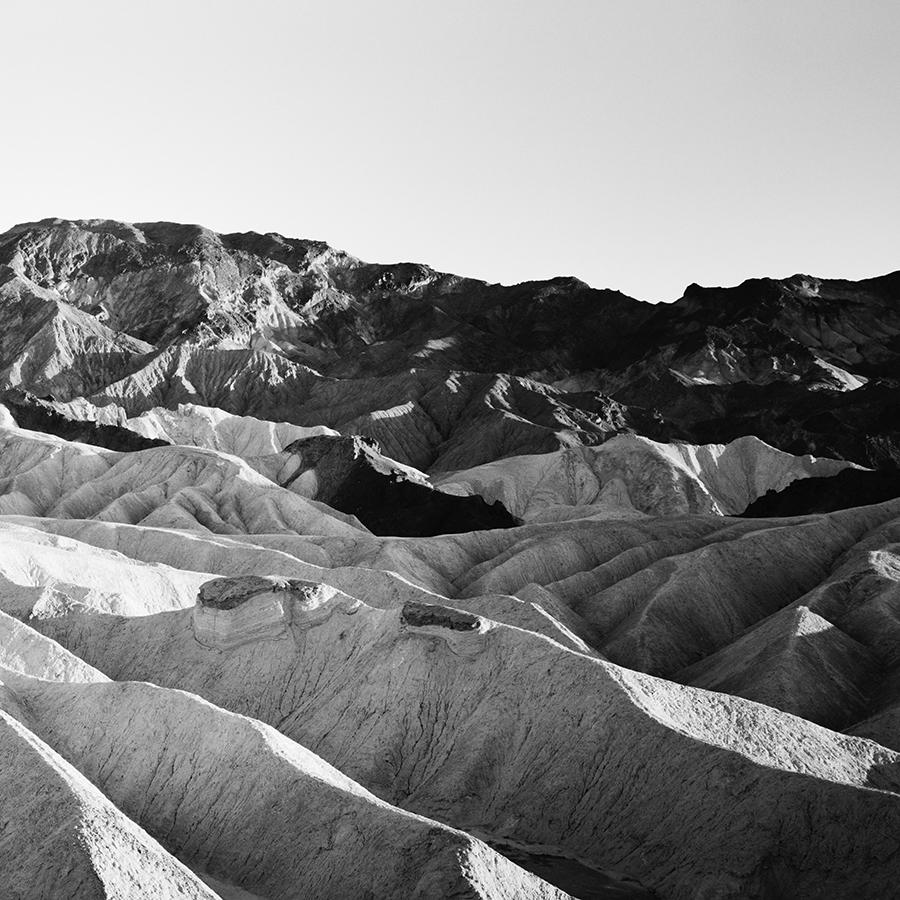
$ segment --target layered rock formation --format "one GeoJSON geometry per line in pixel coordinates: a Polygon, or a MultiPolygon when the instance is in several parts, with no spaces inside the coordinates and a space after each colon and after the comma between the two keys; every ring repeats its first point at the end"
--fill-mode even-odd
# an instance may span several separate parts
{"type": "Polygon", "coordinates": [[[364,528],[358,521],[331,509],[306,500],[270,481],[237,457],[197,448],[166,446],[126,454],[72,442],[12,426],[0,430],[0,512],[5,514],[48,515],[64,518],[90,518],[228,533],[290,531],[338,535],[364,528]]]}
{"type": "Polygon", "coordinates": [[[218,579],[206,583],[201,587],[193,613],[193,629],[195,639],[204,646],[222,650],[229,650],[242,644],[277,638],[288,635],[295,605],[304,612],[310,612],[323,603],[332,591],[321,585],[294,579],[262,578],[258,576],[246,576],[241,579],[218,579]]]}

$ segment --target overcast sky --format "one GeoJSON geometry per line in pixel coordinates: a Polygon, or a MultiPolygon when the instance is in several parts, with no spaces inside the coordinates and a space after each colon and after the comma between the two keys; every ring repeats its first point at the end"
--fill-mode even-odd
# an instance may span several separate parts
{"type": "Polygon", "coordinates": [[[786,276],[797,272],[857,278],[900,269],[900,5],[894,0],[396,0],[108,2],[29,2],[4,9],[0,227],[51,216],[197,222],[219,231],[265,231],[321,239],[373,262],[420,261],[444,270],[506,283],[565,274],[649,300],[674,300],[688,283],[731,284],[756,275],[786,276]]]}

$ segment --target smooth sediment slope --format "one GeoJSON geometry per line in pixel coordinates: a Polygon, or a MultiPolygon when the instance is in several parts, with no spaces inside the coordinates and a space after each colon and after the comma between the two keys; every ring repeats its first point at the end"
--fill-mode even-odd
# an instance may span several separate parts
{"type": "MultiPolygon", "coordinates": [[[[489,900],[563,900],[569,896],[536,878],[470,836],[388,805],[312,753],[262,723],[224,711],[192,695],[143,683],[115,683],[33,628],[0,613],[0,736],[5,762],[1,776],[7,814],[0,817],[0,875],[6,896],[18,898],[51,897],[218,897],[288,898],[297,896],[454,897],[489,900]]],[[[243,604],[221,591],[206,594],[206,609],[231,610],[243,604]]],[[[299,586],[257,578],[256,586],[293,590],[299,586]]],[[[301,595],[307,607],[315,608],[316,595],[301,595]]]]}
{"type": "MultiPolygon", "coordinates": [[[[397,809],[381,801],[310,752],[259,722],[224,712],[192,696],[144,684],[55,684],[17,676],[10,679],[17,698],[29,713],[31,727],[98,786],[124,813],[175,851],[193,867],[270,900],[302,896],[342,899],[351,896],[395,897],[526,898],[561,900],[568,895],[547,885],[467,835],[397,809]]],[[[156,877],[165,884],[166,872],[156,877]]]]}
{"type": "Polygon", "coordinates": [[[579,447],[536,455],[511,457],[466,470],[438,475],[435,480],[440,487],[469,490],[491,501],[500,501],[515,515],[528,521],[560,515],[573,506],[581,516],[626,511],[665,516],[688,513],[736,515],[767,491],[780,491],[797,479],[832,476],[853,465],[845,461],[793,455],[778,450],[753,437],[743,437],[725,445],[664,444],[634,435],[619,435],[596,447],[579,447]]]}
{"type": "Polygon", "coordinates": [[[123,900],[169,900],[174,896],[188,900],[215,900],[216,895],[101,793],[89,780],[12,716],[0,708],[0,749],[3,755],[0,780],[3,802],[0,814],[0,866],[4,896],[12,900],[65,897],[87,900],[106,900],[114,897],[123,900]]]}
{"type": "Polygon", "coordinates": [[[388,801],[467,830],[582,858],[600,868],[624,872],[670,897],[694,897],[698,885],[736,896],[763,897],[774,891],[812,897],[826,884],[829,896],[879,895],[896,878],[893,833],[900,823],[900,757],[875,744],[837,734],[764,706],[651,678],[569,650],[535,634],[441,606],[409,602],[399,609],[377,610],[338,592],[311,605],[296,604],[282,632],[221,649],[198,642],[196,614],[188,610],[140,618],[72,615],[35,623],[41,630],[114,678],[147,680],[196,692],[219,705],[267,722],[307,746],[388,801]]]}
{"type": "Polygon", "coordinates": [[[229,534],[290,531],[297,533],[344,535],[366,530],[356,519],[288,491],[263,476],[239,458],[212,450],[168,445],[126,454],[10,426],[0,429],[0,514],[47,515],[63,518],[92,518],[229,534]]]}

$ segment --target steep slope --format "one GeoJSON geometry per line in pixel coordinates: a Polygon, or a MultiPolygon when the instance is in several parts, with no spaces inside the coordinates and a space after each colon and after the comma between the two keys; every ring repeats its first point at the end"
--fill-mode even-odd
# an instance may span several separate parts
{"type": "MultiPolygon", "coordinates": [[[[111,415],[106,423],[98,423],[95,419],[81,418],[66,414],[69,405],[46,399],[42,400],[20,390],[9,390],[0,394],[0,403],[8,412],[14,424],[31,431],[39,431],[69,440],[121,451],[131,451],[166,445],[175,442],[151,437],[144,437],[137,431],[120,426],[111,415]]],[[[79,400],[78,404],[86,403],[79,400]]]]}
{"type": "Polygon", "coordinates": [[[0,389],[23,387],[40,395],[49,394],[64,400],[93,391],[125,375],[153,347],[126,334],[113,331],[95,317],[66,303],[55,290],[40,287],[27,279],[18,276],[8,267],[0,265],[0,369],[0,389]]]}
{"type": "Polygon", "coordinates": [[[281,356],[249,350],[209,349],[183,344],[160,353],[135,372],[91,396],[93,405],[119,407],[132,419],[157,407],[174,408],[181,404],[211,405],[240,416],[253,415],[306,427],[327,426],[345,434],[360,434],[376,440],[389,457],[421,469],[445,470],[527,452],[541,452],[579,443],[597,443],[630,425],[659,429],[641,410],[632,411],[596,392],[565,393],[526,378],[431,369],[409,369],[400,374],[354,379],[330,378],[281,356]]]}
{"type": "Polygon", "coordinates": [[[697,378],[715,382],[786,380],[807,376],[809,365],[821,371],[811,373],[817,378],[843,378],[842,388],[859,387],[834,371],[839,368],[865,378],[877,376],[886,362],[895,360],[900,322],[894,302],[900,285],[900,272],[856,282],[820,278],[799,274],[786,279],[751,279],[734,288],[703,288],[695,284],[688,287],[679,303],[657,308],[643,330],[647,342],[667,331],[671,335],[688,334],[680,341],[662,341],[661,353],[687,354],[695,347],[694,372],[687,368],[688,355],[680,356],[682,378],[697,378]],[[728,346],[733,363],[727,368],[705,368],[702,362],[725,361],[728,346]],[[758,368],[763,355],[790,360],[789,366],[765,364],[758,368]]]}
{"type": "MultiPolygon", "coordinates": [[[[150,410],[137,417],[121,421],[121,426],[149,439],[162,439],[169,443],[214,449],[247,459],[278,453],[291,443],[301,439],[326,435],[337,435],[337,432],[324,426],[302,427],[283,422],[273,422],[249,416],[235,416],[213,407],[207,407],[181,403],[175,411],[161,407],[150,410]]],[[[101,419],[113,408],[104,407],[94,411],[101,419]]]]}
{"type": "MultiPolygon", "coordinates": [[[[251,538],[260,545],[235,544],[233,538],[192,536],[188,542],[167,531],[112,523],[43,520],[41,526],[67,531],[132,554],[218,571],[281,571],[288,577],[314,577],[317,571],[338,585],[386,607],[385,614],[399,619],[368,619],[363,623],[356,617],[367,610],[355,606],[333,608],[338,594],[324,604],[326,623],[310,610],[279,625],[280,620],[248,618],[261,623],[262,632],[250,632],[248,640],[205,651],[197,640],[194,612],[177,613],[181,618],[122,619],[94,614],[88,618],[75,611],[60,616],[51,611],[33,623],[118,679],[126,676],[162,682],[199,691],[215,702],[286,727],[284,721],[301,730],[289,732],[385,798],[458,826],[474,830],[497,841],[542,848],[545,856],[574,854],[602,869],[624,871],[648,883],[647,871],[631,857],[585,853],[579,839],[518,812],[520,825],[500,827],[510,810],[525,802],[515,785],[521,782],[503,780],[503,793],[498,795],[493,774],[486,783],[484,772],[506,771],[509,749],[500,754],[497,747],[516,747],[518,739],[496,724],[505,721],[503,715],[512,715],[516,728],[531,729],[518,764],[526,767],[540,744],[558,760],[540,776],[522,776],[522,783],[531,785],[530,809],[538,786],[556,796],[555,777],[570,785],[571,773],[581,771],[582,762],[566,760],[548,734],[559,734],[558,741],[577,747],[581,725],[575,731],[544,718],[533,722],[533,715],[554,716],[562,697],[590,703],[594,716],[612,714],[607,693],[598,707],[596,691],[600,689],[583,672],[572,672],[566,689],[555,687],[557,674],[569,670],[553,653],[565,654],[564,646],[577,647],[556,631],[555,644],[538,635],[543,633],[520,613],[509,634],[519,635],[499,659],[479,651],[473,655],[471,639],[496,641],[498,624],[485,629],[475,622],[495,622],[493,609],[508,611],[508,605],[498,604],[477,584],[485,584],[489,574],[494,583],[510,589],[521,579],[542,580],[586,618],[571,620],[590,641],[589,647],[602,646],[604,631],[598,625],[597,610],[584,576],[590,575],[591,585],[616,573],[627,584],[631,579],[628,566],[652,570],[667,554],[691,552],[688,547],[707,547],[706,552],[696,557],[695,582],[701,590],[683,626],[709,628],[707,622],[713,601],[727,593],[734,616],[764,616],[772,601],[760,603],[760,591],[776,591],[775,599],[780,606],[795,602],[832,621],[839,613],[841,630],[879,657],[890,646],[884,618],[876,618],[880,600],[865,583],[851,578],[854,566],[888,558],[882,548],[874,556],[872,548],[890,547],[899,519],[896,504],[788,522],[751,522],[689,516],[680,519],[641,519],[639,522],[605,524],[584,522],[404,541],[363,537],[355,551],[342,540],[339,559],[346,564],[351,558],[347,552],[362,554],[368,565],[396,567],[400,564],[407,573],[441,582],[447,588],[472,595],[454,602],[433,595],[429,606],[402,606],[415,598],[427,599],[427,592],[376,568],[336,568],[338,546],[321,543],[328,556],[319,558],[328,568],[318,569],[290,553],[310,545],[295,537],[279,538],[275,546],[262,535],[251,538]],[[876,603],[866,611],[853,598],[834,593],[848,579],[876,603]],[[785,572],[780,556],[771,556],[771,547],[783,547],[796,569],[798,559],[805,560],[797,573],[785,572]],[[416,633],[433,649],[423,656],[409,656],[416,633]],[[441,614],[432,611],[435,603],[463,603],[466,611],[441,614]],[[429,710],[423,724],[427,738],[416,740],[415,709],[429,710]],[[421,763],[414,762],[424,753],[430,761],[423,771],[429,788],[418,788],[421,763]],[[442,755],[445,739],[439,735],[459,735],[450,748],[451,756],[442,755]],[[382,545],[381,557],[373,559],[366,543],[374,541],[382,545]],[[480,810],[489,797],[496,818],[487,820],[480,810]],[[533,656],[522,648],[534,640],[546,642],[533,656]],[[881,647],[864,638],[865,628],[880,636],[881,647]],[[436,773],[437,760],[451,760],[454,766],[436,773]],[[462,730],[459,722],[468,722],[474,710],[480,710],[470,729],[462,730]],[[392,693],[390,701],[370,693],[376,687],[392,693]],[[444,630],[451,635],[445,653],[439,639],[444,630]],[[737,577],[751,562],[754,578],[737,577]],[[852,610],[859,622],[871,622],[873,627],[858,625],[853,629],[852,610]],[[485,682],[472,681],[485,665],[485,682]],[[358,674],[349,679],[342,659],[358,674]],[[203,663],[203,653],[215,655],[216,662],[203,663]],[[460,807],[448,797],[469,797],[460,807]],[[373,748],[397,747],[384,756],[373,748]],[[128,647],[143,647],[139,660],[128,647]],[[299,711],[285,719],[297,699],[299,711]],[[340,717],[340,729],[334,732],[333,716],[340,717]],[[473,553],[484,561],[473,568],[473,553]],[[479,726],[481,714],[493,724],[479,726]],[[400,635],[397,651],[387,650],[400,635]],[[464,684],[467,692],[451,701],[464,684]],[[394,791],[409,791],[412,801],[394,791]],[[382,722],[373,733],[376,714],[382,722]],[[539,699],[552,690],[554,699],[539,699]],[[490,703],[501,703],[502,715],[490,703]],[[482,689],[494,700],[481,699],[482,689]],[[450,671],[445,669],[448,657],[453,661],[450,671]],[[463,787],[454,778],[477,787],[463,787]],[[577,555],[571,549],[580,544],[582,549],[577,555]],[[498,686],[498,673],[506,673],[498,686]],[[465,666],[465,675],[454,666],[465,666]],[[441,617],[455,625],[441,624],[441,617]],[[813,592],[804,593],[812,582],[813,592]]],[[[730,748],[744,754],[762,745],[772,753],[772,747],[795,748],[797,728],[819,764],[861,766],[872,777],[887,770],[873,763],[860,762],[872,744],[835,745],[829,732],[807,730],[815,727],[762,706],[763,725],[755,713],[732,710],[721,723],[711,717],[707,697],[721,696],[694,692],[668,700],[665,709],[678,709],[676,731],[690,721],[692,728],[710,729],[703,742],[728,736],[730,748]],[[774,739],[769,715],[789,731],[774,739]]],[[[844,703],[843,712],[859,715],[858,697],[849,692],[843,699],[834,691],[852,672],[843,655],[813,655],[800,658],[825,661],[827,668],[814,670],[808,677],[804,668],[788,669],[797,683],[784,679],[782,695],[770,694],[769,703],[784,705],[784,698],[825,699],[829,714],[844,703]],[[802,692],[816,674],[823,681],[814,691],[802,692]]],[[[670,761],[665,777],[673,777],[669,750],[638,736],[622,757],[640,760],[643,766],[660,756],[670,761]]],[[[753,890],[765,893],[790,883],[797,892],[793,874],[775,876],[776,882],[748,882],[738,875],[733,890],[754,897],[753,890]]],[[[626,822],[639,829],[633,810],[646,808],[648,798],[635,798],[633,806],[619,807],[626,822]]],[[[696,884],[694,862],[672,876],[672,884],[696,884]]],[[[760,831],[755,817],[742,833],[749,842],[759,840],[760,831]]],[[[563,807],[554,816],[555,822],[574,822],[575,813],[563,807]]],[[[683,821],[702,822],[705,819],[694,809],[681,814],[683,821]]],[[[731,884],[718,862],[714,884],[731,884]]],[[[841,896],[843,889],[826,879],[828,896],[841,896]]],[[[809,633],[814,638],[829,631],[821,626],[809,633]]],[[[581,705],[565,721],[578,722],[581,705]]],[[[803,714],[818,715],[808,701],[803,714]]],[[[691,857],[696,847],[688,841],[685,854],[691,857]]],[[[859,838],[864,845],[873,846],[871,835],[859,838]]],[[[655,687],[652,710],[661,702],[655,687]]],[[[855,861],[863,851],[857,847],[850,852],[855,861]]],[[[881,574],[876,584],[893,584],[881,574]]],[[[658,791],[654,781],[648,788],[655,798],[658,791]]],[[[747,795],[761,798],[759,786],[747,795]]],[[[797,759],[794,749],[785,751],[789,759],[797,759]]],[[[685,763],[687,770],[696,771],[696,762],[685,763]]],[[[740,627],[731,626],[734,637],[739,637],[740,627]]],[[[605,809],[598,799],[591,808],[605,809]]],[[[730,859],[734,848],[721,851],[730,859]]],[[[653,629],[662,633],[663,619],[653,629]]],[[[581,650],[577,659],[590,660],[581,650]]],[[[651,873],[648,882],[659,886],[651,873]]],[[[824,801],[834,811],[834,800],[824,801]]],[[[521,590],[523,597],[536,589],[521,590]]],[[[775,856],[782,867],[784,855],[775,856]]],[[[739,693],[740,686],[725,686],[739,693]]],[[[626,695],[632,696],[634,688],[629,686],[626,695]]],[[[603,822],[604,835],[611,826],[603,822]]],[[[708,830],[698,825],[700,835],[708,830]]],[[[616,733],[625,736],[617,724],[616,733]]]]}
{"type": "MultiPolygon", "coordinates": [[[[9,673],[19,673],[49,681],[94,682],[104,682],[108,680],[97,670],[89,666],[78,657],[67,651],[58,644],[4,612],[0,612],[0,668],[8,677],[9,673]]],[[[18,710],[18,704],[13,707],[18,710]]]]}
{"type": "Polygon", "coordinates": [[[80,773],[35,734],[27,702],[9,686],[26,675],[47,681],[105,684],[109,679],[52,641],[6,615],[0,614],[0,746],[3,752],[3,765],[0,769],[0,876],[5,896],[23,900],[34,897],[135,898],[169,898],[174,896],[212,900],[216,895],[129,818],[80,773]]]}
{"type": "Polygon", "coordinates": [[[21,798],[16,817],[0,829],[0,864],[7,896],[215,897],[134,823],[138,823],[227,897],[281,898],[301,895],[322,896],[513,898],[561,900],[568,895],[539,881],[469,836],[399,810],[380,801],[313,754],[257,722],[230,714],[192,696],[143,684],[115,684],[46,637],[5,616],[0,616],[3,654],[0,664],[0,743],[5,748],[4,800],[21,798]],[[28,865],[15,867],[11,841],[32,838],[28,865]]]}
{"type": "MultiPolygon", "coordinates": [[[[83,608],[124,615],[143,615],[168,609],[184,608],[192,604],[198,587],[207,577],[206,573],[187,571],[169,566],[136,561],[112,550],[99,549],[83,542],[39,530],[8,520],[1,520],[0,526],[0,605],[5,612],[22,620],[57,613],[62,609],[83,608]]],[[[173,541],[185,544],[185,538],[172,531],[170,535],[173,541]]]]}
{"type": "Polygon", "coordinates": [[[191,900],[213,900],[218,896],[110,802],[86,778],[6,711],[0,708],[0,748],[4,757],[0,772],[0,790],[4,800],[0,814],[0,866],[5,896],[13,900],[29,900],[36,897],[73,897],[102,900],[115,897],[124,900],[169,900],[173,895],[191,900]]]}
{"type": "Polygon", "coordinates": [[[506,287],[437,272],[420,264],[370,265],[321,242],[250,233],[222,235],[192,224],[43,220],[0,233],[0,407],[0,741],[8,765],[0,777],[0,881],[12,896],[365,897],[556,898],[573,897],[875,897],[892,895],[900,866],[900,504],[900,273],[854,282],[813,278],[753,279],[731,289],[690,286],[676,303],[653,306],[564,277],[506,287]]]}
{"type": "MultiPolygon", "coordinates": [[[[193,570],[182,591],[198,584],[203,572],[273,574],[325,583],[382,608],[396,608],[409,601],[445,604],[551,638],[568,648],[683,680],[694,680],[680,670],[693,665],[702,685],[744,696],[843,729],[894,705],[900,697],[893,675],[900,657],[894,544],[900,539],[900,509],[894,504],[788,521],[742,521],[700,516],[599,522],[589,520],[415,540],[365,537],[349,542],[286,535],[233,538],[97,522],[21,519],[8,525],[33,536],[32,527],[123,552],[136,559],[193,570]]],[[[59,585],[52,594],[13,586],[9,600],[20,615],[52,616],[83,606],[70,598],[84,597],[83,605],[140,615],[140,602],[95,596],[86,587],[59,585]]],[[[878,738],[895,747],[894,725],[878,738]]],[[[184,592],[168,609],[189,605],[184,592]]],[[[20,553],[13,541],[8,552],[20,553]]]]}
{"type": "Polygon", "coordinates": [[[771,489],[748,506],[742,514],[752,518],[770,516],[785,517],[872,504],[900,496],[900,470],[894,467],[885,466],[883,470],[875,471],[853,468],[844,470],[828,477],[812,477],[801,482],[794,482],[781,490],[771,489]]]}
{"type": "MultiPolygon", "coordinates": [[[[378,898],[452,896],[467,900],[522,897],[537,900],[563,900],[567,895],[533,877],[471,837],[383,803],[310,752],[259,723],[227,713],[189,695],[144,684],[62,684],[15,676],[10,680],[35,729],[75,764],[134,820],[176,850],[193,867],[265,898],[373,896],[378,898]]],[[[177,880],[161,868],[154,878],[171,892],[180,889],[177,880]]]]}
{"type": "MultiPolygon", "coordinates": [[[[84,609],[132,617],[192,606],[200,584],[212,577],[209,572],[243,575],[249,573],[273,573],[286,578],[316,579],[346,592],[367,594],[373,602],[391,607],[409,600],[440,602],[441,596],[389,570],[372,568],[361,558],[358,566],[335,566],[320,546],[299,538],[282,547],[282,538],[256,536],[264,547],[216,535],[93,521],[33,519],[25,517],[4,517],[0,522],[3,566],[0,570],[0,609],[24,621],[53,617],[69,610],[84,609]]],[[[500,594],[454,599],[456,607],[547,636],[580,652],[596,655],[594,630],[552,594],[532,584],[515,596],[500,594]]],[[[404,559],[386,554],[379,564],[397,569],[404,559]]]]}
{"type": "Polygon", "coordinates": [[[898,516],[896,502],[792,522],[775,521],[774,527],[751,529],[729,541],[721,541],[663,558],[577,602],[574,608],[605,635],[600,649],[615,662],[667,677],[735,640],[747,627],[798,599],[825,579],[838,559],[874,528],[898,516]]]}
{"type": "Polygon", "coordinates": [[[516,523],[501,505],[488,505],[480,497],[458,496],[435,489],[424,474],[382,456],[372,444],[359,438],[325,435],[294,441],[281,452],[243,460],[219,451],[172,445],[127,453],[119,453],[20,429],[7,420],[7,428],[0,427],[0,514],[49,515],[59,517],[92,518],[230,533],[275,533],[287,531],[314,534],[351,535],[362,523],[381,533],[426,535],[495,527],[509,527],[516,523]]]}
{"type": "Polygon", "coordinates": [[[697,443],[724,442],[750,433],[788,452],[842,457],[873,466],[895,457],[898,437],[896,426],[899,320],[896,301],[900,287],[900,272],[854,283],[799,275],[786,279],[751,279],[734,288],[703,288],[692,284],[677,303],[655,307],[652,316],[618,342],[619,353],[612,366],[605,353],[596,354],[593,363],[600,371],[583,383],[606,391],[623,403],[652,406],[662,411],[679,436],[697,443]]]}
{"type": "Polygon", "coordinates": [[[161,346],[187,334],[207,345],[277,351],[322,370],[325,366],[344,376],[384,374],[408,368],[409,363],[481,371],[511,371],[524,354],[541,369],[569,360],[573,351],[565,340],[577,326],[603,338],[615,314],[642,318],[647,307],[617,292],[594,290],[573,278],[527,283],[510,288],[440,273],[419,264],[371,265],[321,243],[253,233],[219,235],[199,226],[168,223],[126,224],[100,220],[70,222],[50,219],[18,226],[0,236],[0,262],[44,287],[64,287],[67,302],[102,314],[112,327],[161,346]]]}
{"type": "Polygon", "coordinates": [[[757,701],[829,727],[841,728],[863,716],[868,706],[867,691],[874,686],[881,665],[873,653],[822,617],[801,606],[780,611],[716,653],[677,673],[676,680],[694,686],[723,692],[757,701]]]}

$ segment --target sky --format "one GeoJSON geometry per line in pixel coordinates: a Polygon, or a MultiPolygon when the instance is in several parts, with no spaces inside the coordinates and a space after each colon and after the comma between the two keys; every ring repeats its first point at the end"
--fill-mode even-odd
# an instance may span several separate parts
{"type": "Polygon", "coordinates": [[[674,300],[689,283],[728,285],[756,276],[868,277],[900,269],[900,8],[896,0],[387,0],[256,0],[156,0],[152,3],[28,1],[4,9],[0,228],[48,217],[194,222],[222,232],[254,230],[324,240],[370,262],[425,262],[438,269],[506,284],[564,274],[651,301],[674,300]]]}

